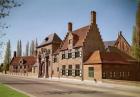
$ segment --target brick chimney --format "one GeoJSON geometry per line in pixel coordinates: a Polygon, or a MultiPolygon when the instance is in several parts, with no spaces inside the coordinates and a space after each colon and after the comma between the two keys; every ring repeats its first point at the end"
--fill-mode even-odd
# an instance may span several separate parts
{"type": "Polygon", "coordinates": [[[122,36],[122,31],[118,32],[118,37],[121,36],[122,36]]]}
{"type": "Polygon", "coordinates": [[[91,11],[91,22],[92,24],[96,24],[96,12],[95,11],[91,11]]]}
{"type": "Polygon", "coordinates": [[[14,57],[16,57],[16,51],[14,51],[14,57]]]}
{"type": "Polygon", "coordinates": [[[70,21],[68,24],[68,32],[72,32],[72,23],[70,21]]]}

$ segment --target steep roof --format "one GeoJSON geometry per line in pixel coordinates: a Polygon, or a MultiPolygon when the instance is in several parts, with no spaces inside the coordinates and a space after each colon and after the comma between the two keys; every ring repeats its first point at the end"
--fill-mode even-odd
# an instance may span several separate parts
{"type": "Polygon", "coordinates": [[[48,37],[46,37],[43,41],[37,48],[39,48],[45,46],[54,42],[57,42],[62,41],[59,36],[55,33],[48,35],[48,37]]]}
{"type": "Polygon", "coordinates": [[[21,59],[22,60],[24,61],[24,65],[34,65],[36,62],[36,57],[32,56],[24,56],[20,57],[14,57],[12,60],[10,65],[19,65],[21,59]]]}
{"type": "Polygon", "coordinates": [[[103,63],[114,64],[112,63],[119,64],[129,64],[131,63],[127,60],[128,59],[124,57],[120,54],[116,52],[101,52],[98,50],[94,52],[90,55],[90,57],[84,62],[85,66],[87,64],[98,64],[103,63]]]}
{"type": "Polygon", "coordinates": [[[110,46],[114,46],[114,45],[116,41],[104,41],[104,45],[106,49],[107,48],[110,46]]]}
{"type": "MultiPolygon", "coordinates": [[[[74,41],[74,47],[78,47],[83,46],[84,39],[86,38],[87,33],[89,30],[89,26],[85,26],[76,30],[72,31],[72,34],[74,38],[73,37],[74,41]]],[[[68,49],[68,41],[67,36],[66,36],[63,42],[61,49],[62,50],[68,49]]]]}
{"type": "Polygon", "coordinates": [[[119,43],[119,39],[123,39],[124,42],[130,47],[131,47],[127,40],[125,38],[122,34],[122,32],[120,31],[117,39],[115,43],[115,45],[118,41],[119,43]]]}
{"type": "Polygon", "coordinates": [[[113,46],[118,42],[120,38],[123,39],[126,44],[130,47],[130,45],[123,35],[122,36],[122,32],[120,31],[117,39],[113,41],[104,41],[105,48],[108,48],[109,46],[113,46]]]}
{"type": "Polygon", "coordinates": [[[135,61],[135,59],[129,55],[115,47],[111,46],[109,46],[108,49],[109,52],[119,53],[121,56],[129,61],[135,61]]]}
{"type": "Polygon", "coordinates": [[[89,64],[102,63],[101,56],[100,55],[100,51],[98,50],[92,53],[91,54],[88,59],[83,63],[85,64],[89,64]]]}
{"type": "Polygon", "coordinates": [[[118,53],[114,52],[107,52],[105,53],[101,53],[102,63],[110,63],[123,64],[130,64],[127,60],[127,59],[122,56],[118,53]]]}

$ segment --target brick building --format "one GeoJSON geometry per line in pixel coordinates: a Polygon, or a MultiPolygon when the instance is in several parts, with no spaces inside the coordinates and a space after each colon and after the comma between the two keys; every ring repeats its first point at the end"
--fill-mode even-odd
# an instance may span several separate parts
{"type": "Polygon", "coordinates": [[[53,61],[53,56],[52,56],[53,54],[59,47],[62,42],[62,41],[58,36],[56,33],[54,33],[45,38],[41,44],[37,47],[37,54],[38,52],[37,56],[37,60],[39,65],[38,67],[39,71],[38,73],[38,77],[48,77],[52,76],[53,70],[53,66],[52,59],[53,61]]]}
{"type": "Polygon", "coordinates": [[[34,66],[36,62],[36,57],[34,56],[22,56],[18,57],[16,56],[16,52],[14,52],[14,56],[11,61],[10,63],[9,70],[10,73],[18,73],[25,74],[35,72],[34,66]]]}
{"type": "Polygon", "coordinates": [[[115,41],[111,41],[103,42],[102,38],[100,34],[99,29],[96,23],[96,12],[92,10],[91,15],[91,20],[89,25],[80,28],[76,30],[73,30],[72,24],[70,21],[68,24],[68,30],[66,35],[63,41],[61,40],[57,34],[52,34],[47,37],[41,45],[37,47],[37,57],[39,68],[39,74],[38,72],[39,77],[48,77],[69,78],[74,79],[89,80],[93,80],[112,79],[133,80],[138,80],[138,77],[136,76],[139,71],[137,67],[137,61],[130,56],[130,52],[131,48],[129,44],[123,36],[121,32],[119,33],[118,37],[115,41]]]}
{"type": "Polygon", "coordinates": [[[103,41],[99,31],[98,25],[96,23],[96,13],[97,12],[93,11],[91,13],[91,17],[90,24],[86,26],[73,30],[72,24],[70,21],[68,24],[67,32],[65,37],[62,41],[59,36],[55,33],[51,34],[43,40],[43,42],[37,47],[35,56],[28,56],[16,57],[15,53],[14,56],[11,62],[9,70],[10,72],[27,74],[25,73],[33,73],[37,75],[39,77],[50,78],[48,77],[67,78],[74,79],[87,80],[102,81],[102,79],[108,79],[129,80],[140,80],[140,75],[139,77],[140,72],[140,68],[137,61],[133,58],[130,56],[131,52],[131,47],[129,43],[127,41],[122,34],[122,32],[119,32],[117,39],[114,41],[103,41]]]}
{"type": "Polygon", "coordinates": [[[110,51],[115,52],[119,51],[124,53],[128,55],[131,55],[131,47],[129,43],[127,41],[122,34],[121,30],[118,34],[118,36],[116,40],[114,41],[104,41],[104,44],[107,51],[109,50],[110,51]],[[112,49],[115,47],[117,49],[112,49]]]}

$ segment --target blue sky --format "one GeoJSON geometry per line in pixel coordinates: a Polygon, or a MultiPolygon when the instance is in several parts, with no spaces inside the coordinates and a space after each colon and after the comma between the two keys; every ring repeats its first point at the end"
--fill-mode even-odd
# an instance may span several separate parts
{"type": "Polygon", "coordinates": [[[9,39],[11,40],[12,47],[12,51],[17,49],[16,48],[16,44],[18,39],[22,40],[23,46],[23,50],[24,52],[25,45],[27,42],[33,40],[37,38],[39,43],[48,35],[51,33],[56,32],[62,39],[65,37],[67,30],[67,23],[71,21],[73,24],[73,29],[76,29],[80,27],[88,25],[90,22],[90,12],[94,9],[97,13],[97,23],[102,37],[104,41],[115,40],[119,31],[122,31],[124,36],[129,41],[127,42],[131,43],[131,39],[133,26],[135,23],[136,3],[135,0],[21,0],[24,4],[20,7],[16,8],[12,10],[10,16],[5,18],[4,21],[5,22],[9,25],[8,29],[4,30],[7,34],[4,38],[5,41],[9,39]]]}

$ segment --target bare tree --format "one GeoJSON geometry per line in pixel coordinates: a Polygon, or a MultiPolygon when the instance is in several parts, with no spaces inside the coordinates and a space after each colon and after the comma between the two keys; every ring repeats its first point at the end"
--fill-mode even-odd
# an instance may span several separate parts
{"type": "Polygon", "coordinates": [[[2,39],[6,34],[6,33],[2,31],[6,28],[8,28],[7,24],[2,22],[2,19],[6,17],[7,16],[9,16],[11,9],[12,9],[16,7],[21,6],[21,4],[20,0],[0,0],[0,60],[2,58],[2,54],[3,50],[4,42],[2,39]]]}

